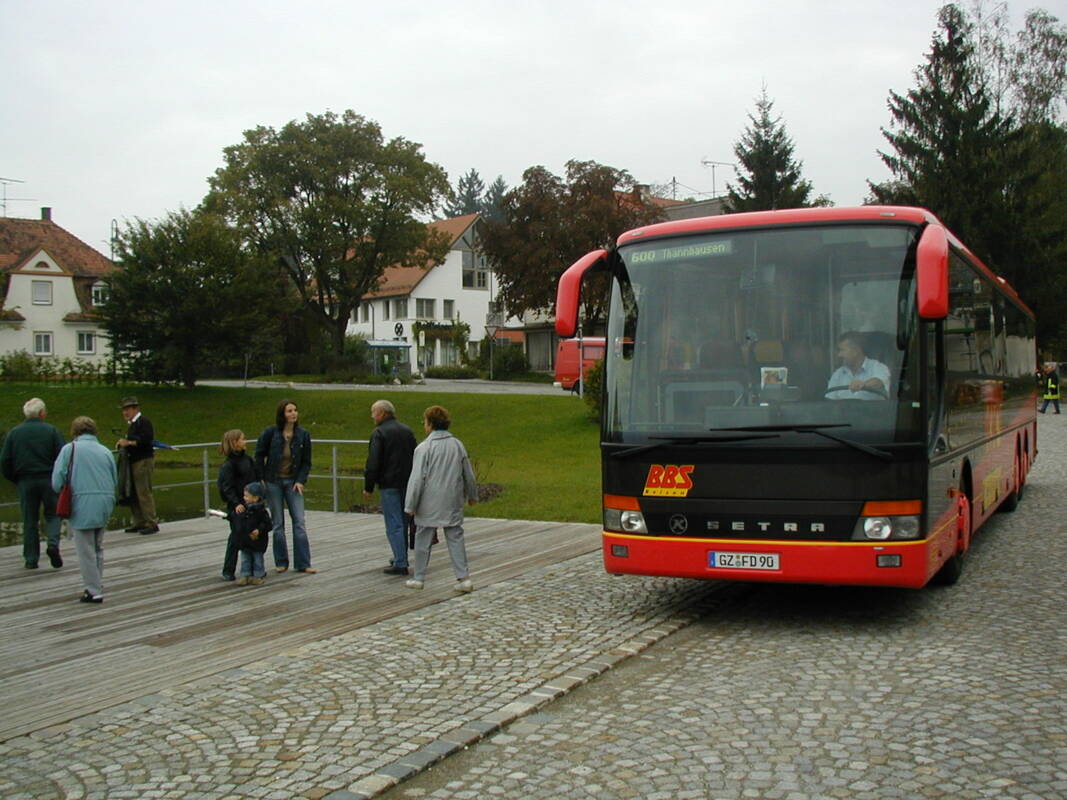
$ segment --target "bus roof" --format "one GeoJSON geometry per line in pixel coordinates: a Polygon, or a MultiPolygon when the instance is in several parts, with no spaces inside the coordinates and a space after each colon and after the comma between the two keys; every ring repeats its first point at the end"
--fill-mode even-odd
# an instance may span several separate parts
{"type": "Polygon", "coordinates": [[[904,222],[917,225],[934,224],[943,228],[951,245],[965,254],[974,265],[986,274],[996,286],[1032,316],[1032,311],[1007,281],[988,267],[972,252],[929,210],[917,207],[868,205],[853,207],[819,207],[748,212],[687,219],[654,224],[627,231],[617,238],[617,247],[649,239],[728,230],[841,222],[875,222],[888,224],[904,222]]]}

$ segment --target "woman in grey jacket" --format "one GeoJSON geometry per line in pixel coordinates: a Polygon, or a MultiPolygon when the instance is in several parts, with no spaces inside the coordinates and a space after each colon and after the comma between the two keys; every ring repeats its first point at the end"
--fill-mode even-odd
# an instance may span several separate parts
{"type": "Polygon", "coordinates": [[[477,486],[467,453],[461,441],[448,432],[450,418],[446,408],[434,405],[424,411],[424,428],[428,436],[415,450],[405,501],[405,512],[414,515],[416,525],[414,575],[405,585],[413,589],[423,589],[435,529],[443,528],[457,583],[455,589],[460,592],[471,592],[472,588],[463,536],[464,501],[474,503],[477,498],[477,486]]]}
{"type": "Polygon", "coordinates": [[[85,590],[79,601],[87,603],[101,603],[103,599],[102,577],[103,569],[103,536],[115,504],[117,473],[115,462],[111,452],[98,442],[96,424],[90,417],[80,416],[73,420],[71,430],[72,441],[61,449],[52,469],[52,487],[58,494],[67,482],[68,467],[73,457],[73,466],[71,470],[72,508],[69,524],[74,539],[85,590]]]}

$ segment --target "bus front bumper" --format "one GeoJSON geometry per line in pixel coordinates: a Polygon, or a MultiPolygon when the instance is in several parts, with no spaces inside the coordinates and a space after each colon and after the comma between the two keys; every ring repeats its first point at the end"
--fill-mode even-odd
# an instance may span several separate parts
{"type": "Polygon", "coordinates": [[[928,541],[890,542],[803,542],[779,540],[731,540],[654,536],[637,536],[604,531],[602,548],[605,568],[608,573],[725,580],[909,587],[918,588],[926,584],[938,565],[937,559],[931,560],[928,541]]]}

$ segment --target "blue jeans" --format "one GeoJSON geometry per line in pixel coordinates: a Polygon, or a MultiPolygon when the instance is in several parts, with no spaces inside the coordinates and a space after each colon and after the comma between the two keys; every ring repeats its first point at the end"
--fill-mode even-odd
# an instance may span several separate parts
{"type": "Polygon", "coordinates": [[[381,505],[385,523],[387,538],[392,551],[394,567],[403,568],[408,568],[408,561],[406,527],[403,510],[404,494],[403,490],[395,488],[380,488],[381,505]]]}
{"type": "Polygon", "coordinates": [[[243,577],[250,577],[263,578],[265,575],[265,555],[263,552],[247,550],[241,550],[241,568],[240,575],[243,577]]]}
{"type": "Polygon", "coordinates": [[[273,554],[275,566],[279,568],[286,568],[290,566],[285,530],[284,509],[288,507],[293,529],[294,568],[299,571],[311,567],[310,547],[305,524],[304,497],[295,491],[293,479],[280,479],[275,481],[265,481],[269,509],[273,523],[273,554]]]}

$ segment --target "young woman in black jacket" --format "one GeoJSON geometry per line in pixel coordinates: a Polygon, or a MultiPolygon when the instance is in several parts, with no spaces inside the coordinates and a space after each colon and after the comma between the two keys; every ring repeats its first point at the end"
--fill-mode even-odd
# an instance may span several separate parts
{"type": "Polygon", "coordinates": [[[247,442],[245,435],[242,431],[235,429],[225,432],[219,449],[225,458],[218,475],[218,486],[221,499],[226,506],[230,523],[230,532],[227,542],[222,573],[223,579],[227,581],[235,581],[238,547],[233,521],[235,512],[239,514],[245,510],[244,501],[244,488],[256,480],[254,461],[246,452],[247,442]]]}

